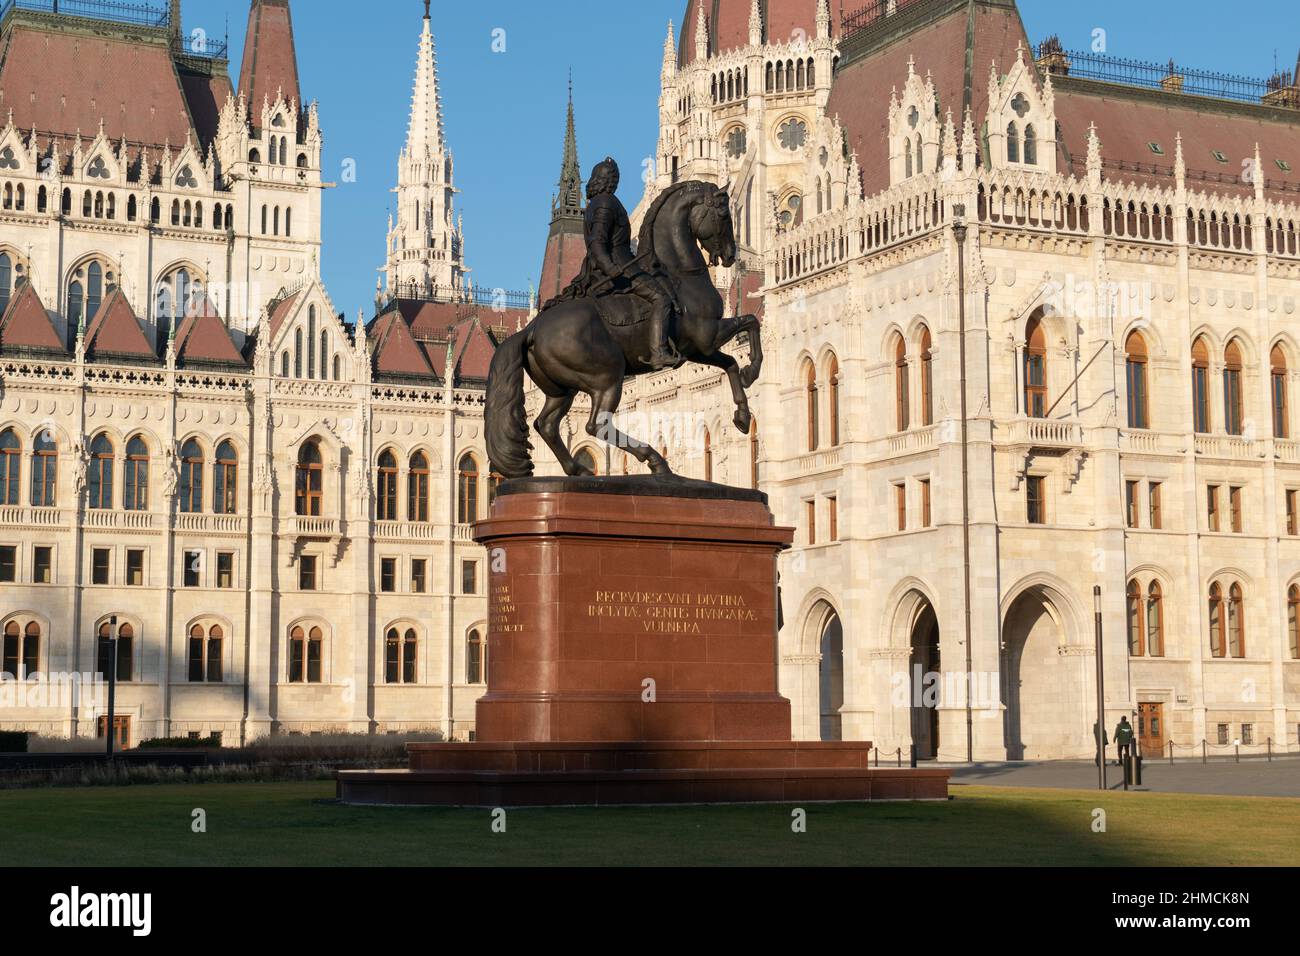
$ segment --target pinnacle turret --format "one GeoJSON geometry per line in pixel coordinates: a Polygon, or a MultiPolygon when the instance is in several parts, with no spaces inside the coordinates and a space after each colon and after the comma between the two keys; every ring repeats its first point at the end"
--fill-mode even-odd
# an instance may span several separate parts
{"type": "Polygon", "coordinates": [[[572,81],[570,80],[563,156],[559,188],[559,193],[553,202],[553,218],[566,217],[582,218],[582,178],[577,149],[573,99],[572,81]]]}

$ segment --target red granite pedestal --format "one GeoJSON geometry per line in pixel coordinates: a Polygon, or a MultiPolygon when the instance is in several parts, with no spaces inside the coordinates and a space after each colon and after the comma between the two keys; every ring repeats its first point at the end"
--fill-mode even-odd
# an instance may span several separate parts
{"type": "Polygon", "coordinates": [[[699,482],[608,479],[531,479],[504,485],[488,519],[475,525],[475,540],[486,546],[489,575],[488,693],[477,702],[475,743],[410,744],[407,770],[339,772],[338,797],[348,803],[495,806],[813,800],[942,799],[948,795],[946,770],[882,770],[869,767],[870,743],[792,742],[789,702],[778,693],[776,557],[792,541],[792,529],[775,526],[762,494],[699,482]]]}

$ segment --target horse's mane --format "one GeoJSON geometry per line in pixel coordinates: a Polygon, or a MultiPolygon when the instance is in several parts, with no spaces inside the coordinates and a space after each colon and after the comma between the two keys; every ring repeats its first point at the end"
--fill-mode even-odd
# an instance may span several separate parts
{"type": "Polygon", "coordinates": [[[715,188],[712,184],[698,180],[686,180],[669,186],[655,199],[647,212],[638,235],[638,243],[636,253],[639,258],[650,252],[649,261],[657,261],[653,235],[655,222],[664,204],[679,192],[689,188],[715,188]]]}

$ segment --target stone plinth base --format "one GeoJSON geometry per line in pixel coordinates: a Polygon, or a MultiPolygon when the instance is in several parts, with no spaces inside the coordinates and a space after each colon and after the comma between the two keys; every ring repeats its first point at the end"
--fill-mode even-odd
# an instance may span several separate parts
{"type": "Polygon", "coordinates": [[[476,704],[476,743],[410,745],[407,770],[339,772],[337,794],[345,803],[491,806],[945,799],[947,771],[870,768],[870,743],[793,743],[789,701],[779,694],[777,553],[790,545],[794,530],[775,526],[763,494],[683,478],[528,478],[501,485],[490,518],[475,525],[475,540],[486,546],[489,573],[488,692],[476,704]]]}
{"type": "Polygon", "coordinates": [[[337,794],[342,803],[359,804],[488,806],[628,805],[700,803],[791,802],[946,799],[949,773],[945,770],[874,769],[870,765],[870,744],[799,742],[665,742],[629,744],[558,743],[409,744],[410,770],[346,771],[337,774],[337,794]]]}

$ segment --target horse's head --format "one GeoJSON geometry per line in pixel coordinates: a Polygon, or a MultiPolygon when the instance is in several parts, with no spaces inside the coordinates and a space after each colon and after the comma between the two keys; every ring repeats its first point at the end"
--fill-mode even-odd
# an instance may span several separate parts
{"type": "Polygon", "coordinates": [[[708,254],[709,264],[730,267],[736,260],[737,252],[730,207],[730,199],[725,188],[710,186],[706,194],[690,211],[690,223],[694,236],[708,254]]]}

